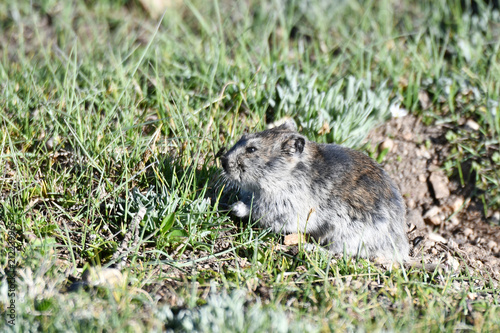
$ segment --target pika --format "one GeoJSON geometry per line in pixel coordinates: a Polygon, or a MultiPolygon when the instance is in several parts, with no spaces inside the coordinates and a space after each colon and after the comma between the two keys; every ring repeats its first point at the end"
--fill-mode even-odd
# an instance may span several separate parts
{"type": "Polygon", "coordinates": [[[404,201],[396,186],[384,170],[373,160],[363,153],[335,144],[319,144],[298,133],[294,121],[289,119],[282,125],[256,133],[245,135],[226,153],[221,158],[225,178],[230,184],[239,189],[239,201],[232,205],[232,213],[238,217],[244,218],[249,216],[263,227],[270,228],[273,232],[286,234],[299,232],[307,234],[322,246],[334,253],[346,253],[353,256],[383,258],[394,261],[407,261],[409,252],[409,245],[406,230],[404,201]]]}

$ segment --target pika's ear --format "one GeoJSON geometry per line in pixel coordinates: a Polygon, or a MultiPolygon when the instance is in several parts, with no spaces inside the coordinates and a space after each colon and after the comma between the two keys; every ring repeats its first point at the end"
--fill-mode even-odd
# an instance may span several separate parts
{"type": "Polygon", "coordinates": [[[306,142],[306,138],[301,135],[297,134],[293,134],[295,135],[291,135],[283,142],[282,147],[283,152],[290,155],[297,154],[295,153],[300,154],[303,152],[306,142]]]}
{"type": "Polygon", "coordinates": [[[281,124],[281,125],[278,126],[279,129],[293,131],[293,132],[297,132],[297,127],[295,121],[291,118],[285,118],[281,124]]]}

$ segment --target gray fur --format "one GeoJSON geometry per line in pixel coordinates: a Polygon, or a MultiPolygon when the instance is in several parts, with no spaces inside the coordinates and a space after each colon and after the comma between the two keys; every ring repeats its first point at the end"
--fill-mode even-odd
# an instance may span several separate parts
{"type": "Polygon", "coordinates": [[[381,257],[402,262],[408,258],[409,247],[406,231],[404,203],[398,189],[386,173],[377,163],[364,154],[335,144],[320,144],[309,141],[297,132],[294,123],[289,121],[280,126],[260,132],[243,136],[221,159],[227,179],[234,185],[238,186],[243,199],[233,205],[233,213],[240,217],[247,217],[251,213],[252,219],[278,233],[306,233],[334,253],[344,253],[366,257],[381,257]]]}

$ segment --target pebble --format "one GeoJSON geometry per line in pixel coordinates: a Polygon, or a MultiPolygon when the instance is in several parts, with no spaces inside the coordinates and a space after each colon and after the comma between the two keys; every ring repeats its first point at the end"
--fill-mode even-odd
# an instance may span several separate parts
{"type": "Polygon", "coordinates": [[[473,235],[473,230],[469,228],[466,228],[463,230],[464,236],[468,238],[469,236],[473,235]]]}
{"type": "Polygon", "coordinates": [[[480,129],[480,125],[476,122],[471,119],[470,119],[466,121],[465,126],[470,128],[471,129],[476,131],[480,129]]]}
{"type": "Polygon", "coordinates": [[[435,206],[434,206],[426,212],[423,217],[425,222],[435,225],[440,225],[442,221],[439,215],[439,207],[435,206]]]}
{"type": "Polygon", "coordinates": [[[438,214],[439,212],[439,208],[438,206],[434,206],[432,207],[425,213],[423,217],[426,218],[434,216],[438,214]]]}
{"type": "Polygon", "coordinates": [[[432,232],[428,234],[428,239],[433,241],[442,243],[446,244],[447,242],[447,240],[439,234],[433,233],[432,232]]]}
{"type": "Polygon", "coordinates": [[[112,268],[89,267],[82,275],[82,280],[92,286],[122,287],[126,282],[126,279],[119,269],[112,268]]]}
{"type": "Polygon", "coordinates": [[[459,261],[451,255],[448,252],[447,257],[447,262],[449,265],[452,271],[457,271],[459,269],[460,265],[459,261]]]}
{"type": "Polygon", "coordinates": [[[427,219],[427,221],[434,225],[440,225],[442,221],[440,217],[438,216],[440,215],[435,215],[437,216],[433,216],[427,219]]]}
{"type": "Polygon", "coordinates": [[[450,239],[448,245],[449,243],[449,247],[454,250],[458,250],[459,248],[457,243],[452,239],[450,239]]]}
{"type": "Polygon", "coordinates": [[[429,151],[423,147],[422,146],[421,152],[421,156],[426,159],[428,160],[431,159],[431,155],[429,151]]]}
{"type": "Polygon", "coordinates": [[[415,200],[414,200],[410,198],[409,200],[408,198],[407,205],[408,209],[413,210],[416,206],[415,200]]]}
{"type": "Polygon", "coordinates": [[[464,203],[464,199],[461,197],[457,197],[453,202],[451,206],[452,210],[453,208],[453,212],[454,212],[458,211],[463,204],[464,203]]]}
{"type": "Polygon", "coordinates": [[[299,234],[289,234],[284,237],[284,245],[289,246],[298,245],[302,237],[302,241],[303,241],[303,237],[302,236],[301,238],[299,234]]]}
{"type": "Polygon", "coordinates": [[[456,216],[452,216],[454,217],[451,217],[450,222],[451,226],[458,226],[458,225],[460,222],[456,216]]]}
{"type": "Polygon", "coordinates": [[[493,223],[497,223],[496,224],[500,223],[500,211],[497,211],[493,213],[491,218],[493,223]]]}
{"type": "Polygon", "coordinates": [[[389,153],[393,148],[394,146],[394,141],[392,139],[388,138],[382,142],[379,147],[380,152],[381,151],[385,151],[383,150],[387,149],[389,153]]]}
{"type": "Polygon", "coordinates": [[[426,176],[423,174],[421,174],[418,176],[418,180],[423,183],[427,182],[426,181],[426,176]]]}
{"type": "Polygon", "coordinates": [[[424,227],[425,229],[425,223],[423,218],[419,211],[414,209],[409,211],[407,217],[407,221],[415,225],[417,229],[422,230],[424,227]]]}
{"type": "Polygon", "coordinates": [[[450,194],[447,184],[447,178],[443,175],[437,172],[434,172],[430,175],[429,180],[430,182],[434,191],[435,198],[438,199],[445,198],[449,196],[450,194]]]}
{"type": "Polygon", "coordinates": [[[418,99],[423,110],[424,110],[428,109],[431,105],[431,100],[427,92],[422,90],[420,90],[418,94],[418,99]]]}
{"type": "Polygon", "coordinates": [[[477,293],[469,293],[467,296],[467,298],[471,300],[475,300],[477,297],[478,296],[477,293]]]}
{"type": "Polygon", "coordinates": [[[498,246],[498,244],[494,241],[492,240],[488,242],[487,245],[490,250],[492,250],[498,246]]]}

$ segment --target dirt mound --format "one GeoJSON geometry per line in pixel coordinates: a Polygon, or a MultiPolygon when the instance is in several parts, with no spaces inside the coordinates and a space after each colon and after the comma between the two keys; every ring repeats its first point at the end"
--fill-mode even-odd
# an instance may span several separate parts
{"type": "Polygon", "coordinates": [[[386,154],[381,164],[398,185],[407,205],[407,216],[410,227],[409,237],[414,245],[413,257],[418,260],[422,260],[422,254],[426,262],[446,261],[452,266],[458,264],[455,258],[460,257],[473,267],[493,275],[496,279],[500,279],[500,226],[494,225],[494,221],[488,221],[484,215],[482,202],[471,197],[474,189],[474,181],[461,185],[459,179],[449,179],[441,168],[452,150],[445,137],[447,129],[442,125],[424,126],[418,118],[410,116],[395,118],[371,132],[367,140],[371,146],[386,154]]]}

